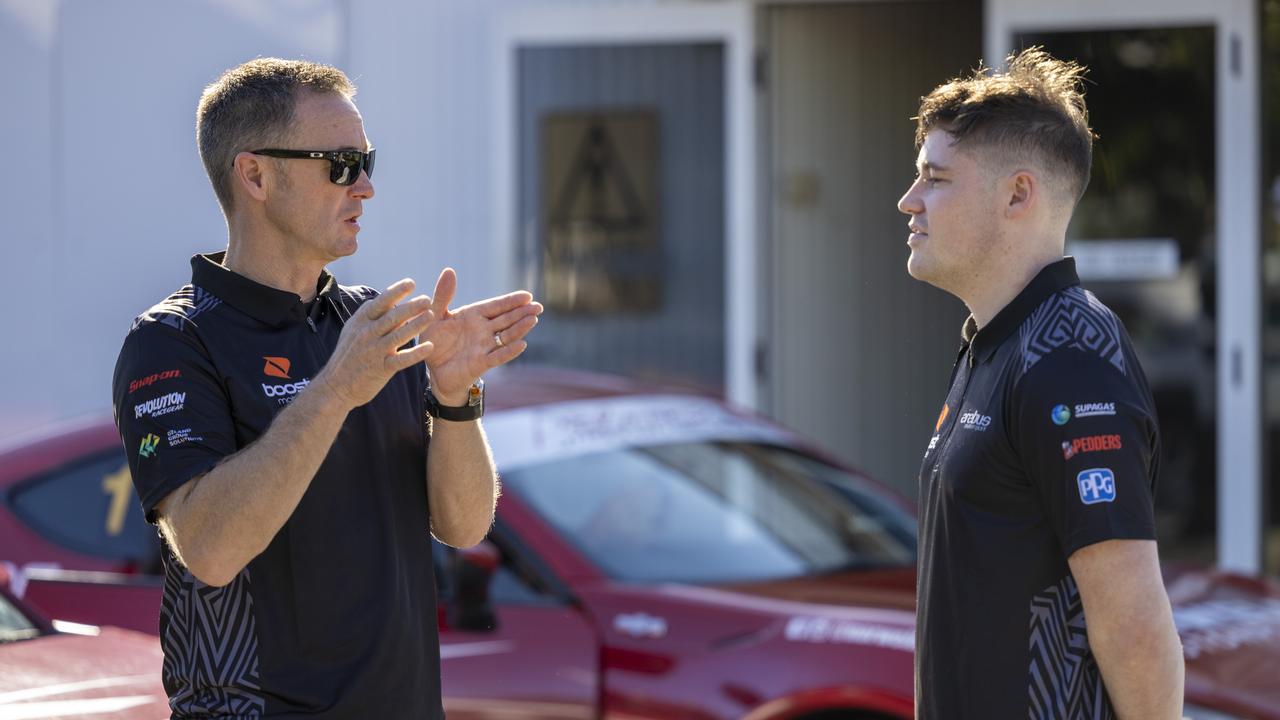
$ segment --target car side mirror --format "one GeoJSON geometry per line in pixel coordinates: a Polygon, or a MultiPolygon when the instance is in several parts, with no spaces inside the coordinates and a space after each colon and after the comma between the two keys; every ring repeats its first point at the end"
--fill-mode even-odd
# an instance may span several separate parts
{"type": "Polygon", "coordinates": [[[490,597],[490,589],[494,575],[501,562],[500,552],[491,542],[483,541],[476,546],[459,550],[453,554],[450,567],[452,594],[448,603],[447,619],[449,627],[474,632],[488,632],[497,629],[497,618],[490,597]]]}

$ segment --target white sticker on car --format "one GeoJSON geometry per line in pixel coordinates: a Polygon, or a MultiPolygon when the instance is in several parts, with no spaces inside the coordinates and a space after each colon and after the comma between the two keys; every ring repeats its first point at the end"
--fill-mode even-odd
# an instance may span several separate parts
{"type": "Polygon", "coordinates": [[[776,442],[786,442],[791,438],[787,433],[760,420],[733,412],[714,400],[681,395],[650,395],[574,401],[493,413],[485,419],[485,427],[498,469],[508,470],[565,458],[629,447],[718,440],[776,442]]]}

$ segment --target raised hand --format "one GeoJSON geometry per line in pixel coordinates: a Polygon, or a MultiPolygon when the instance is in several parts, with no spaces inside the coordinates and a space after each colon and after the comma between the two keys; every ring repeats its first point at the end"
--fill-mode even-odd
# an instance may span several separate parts
{"type": "Polygon", "coordinates": [[[431,297],[421,295],[401,303],[415,288],[414,280],[404,279],[390,285],[384,293],[362,305],[345,324],[333,353],[323,370],[311,384],[323,386],[349,409],[363,405],[372,400],[396,372],[424,361],[433,349],[429,343],[421,343],[411,348],[398,350],[429,326],[434,319],[431,297]]]}
{"type": "Polygon", "coordinates": [[[430,307],[434,319],[427,324],[419,339],[423,345],[429,345],[431,349],[425,352],[425,359],[430,372],[432,391],[442,405],[460,406],[466,402],[467,392],[472,383],[487,371],[515,359],[527,348],[525,337],[537,323],[544,306],[534,300],[528,291],[517,291],[461,307],[451,311],[448,307],[456,292],[457,283],[456,272],[446,267],[439,276],[430,307]]]}

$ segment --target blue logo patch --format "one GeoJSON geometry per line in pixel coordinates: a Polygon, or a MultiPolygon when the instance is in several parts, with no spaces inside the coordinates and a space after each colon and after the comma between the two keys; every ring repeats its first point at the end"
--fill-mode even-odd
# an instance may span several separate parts
{"type": "Polygon", "coordinates": [[[1086,505],[1104,502],[1114,502],[1116,495],[1115,480],[1113,470],[1106,468],[1095,468],[1080,472],[1077,477],[1077,482],[1081,500],[1086,505]]]}
{"type": "Polygon", "coordinates": [[[1064,425],[1071,420],[1071,411],[1066,405],[1060,404],[1051,409],[1051,417],[1054,423],[1059,426],[1064,425]]]}

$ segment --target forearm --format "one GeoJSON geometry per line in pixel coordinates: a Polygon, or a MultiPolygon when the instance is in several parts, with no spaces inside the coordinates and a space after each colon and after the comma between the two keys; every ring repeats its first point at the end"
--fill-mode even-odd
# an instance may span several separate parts
{"type": "Polygon", "coordinates": [[[1149,540],[1109,540],[1080,549],[1068,559],[1080,590],[1090,647],[1097,661],[1114,708],[1121,719],[1178,720],[1181,716],[1184,687],[1184,660],[1160,570],[1156,544],[1149,540]]]}
{"type": "Polygon", "coordinates": [[[492,524],[498,491],[497,477],[487,442],[479,421],[459,422],[434,419],[427,463],[427,482],[432,533],[442,542],[455,547],[465,547],[477,544],[483,539],[492,524]]]}
{"type": "Polygon", "coordinates": [[[1114,709],[1121,720],[1138,719],[1178,719],[1182,717],[1182,704],[1184,689],[1184,663],[1181,645],[1173,623],[1171,609],[1163,592],[1154,601],[1134,611],[1127,619],[1122,616],[1097,622],[1086,613],[1091,648],[1097,660],[1114,709]]]}
{"type": "Polygon", "coordinates": [[[293,512],[325,458],[349,411],[330,389],[323,373],[278,414],[265,433],[255,442],[231,456],[204,475],[178,489],[160,505],[161,525],[178,555],[195,577],[210,585],[226,585],[271,542],[293,512]]]}

